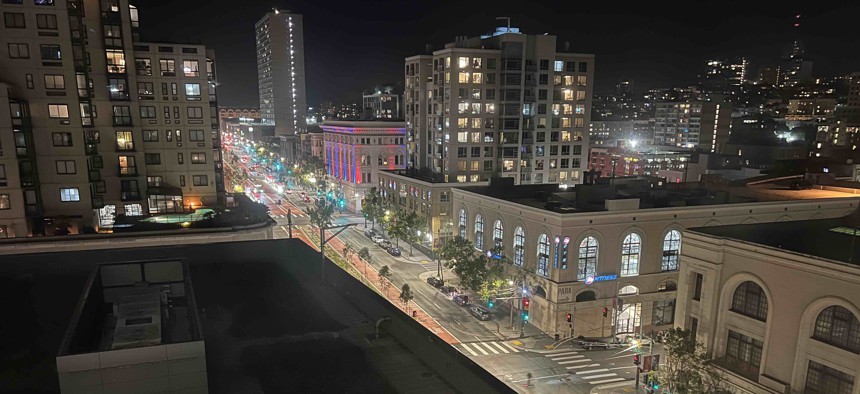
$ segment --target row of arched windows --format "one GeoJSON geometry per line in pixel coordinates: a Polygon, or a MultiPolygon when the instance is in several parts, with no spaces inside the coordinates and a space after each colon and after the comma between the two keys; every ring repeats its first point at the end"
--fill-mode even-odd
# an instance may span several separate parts
{"type": "MultiPolygon", "coordinates": [[[[832,305],[821,311],[816,319],[812,338],[851,352],[860,354],[860,320],[848,309],[839,305],[832,305]]],[[[730,311],[761,321],[766,321],[768,312],[769,304],[766,294],[759,284],[752,281],[745,281],[737,286],[734,291],[730,311]]]]}
{"type": "MultiPolygon", "coordinates": [[[[622,246],[620,276],[634,276],[639,274],[642,245],[641,235],[632,232],[623,239],[622,246]]],[[[599,242],[595,236],[585,236],[579,244],[578,259],[578,280],[585,280],[588,276],[595,275],[599,252],[599,242]]],[[[681,243],[681,233],[677,230],[671,230],[664,236],[661,266],[662,271],[673,271],[679,268],[678,260],[681,243]]],[[[537,262],[536,272],[540,275],[549,276],[551,250],[550,239],[547,234],[539,234],[536,248],[537,262]]],[[[514,232],[512,248],[514,265],[523,266],[525,262],[525,233],[523,228],[518,226],[514,232]]],[[[474,222],[474,245],[476,249],[484,250],[484,219],[481,214],[476,214],[474,222]]],[[[493,224],[493,247],[503,252],[504,248],[504,226],[500,220],[496,220],[493,224]]],[[[459,236],[467,239],[467,217],[465,209],[460,209],[458,219],[459,236]]],[[[561,265],[562,269],[566,269],[566,265],[561,265]]]]}

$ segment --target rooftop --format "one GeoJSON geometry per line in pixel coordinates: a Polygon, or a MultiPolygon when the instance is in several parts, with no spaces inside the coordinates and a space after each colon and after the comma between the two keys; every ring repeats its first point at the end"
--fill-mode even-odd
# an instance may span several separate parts
{"type": "Polygon", "coordinates": [[[577,185],[572,188],[560,189],[558,184],[513,185],[513,178],[494,178],[489,186],[464,186],[456,188],[466,191],[536,208],[559,213],[576,213],[636,209],[712,205],[731,203],[746,203],[758,201],[750,197],[734,197],[724,190],[713,190],[698,184],[668,184],[663,178],[634,176],[632,177],[598,178],[596,183],[577,185]]]}
{"type": "Polygon", "coordinates": [[[846,263],[856,265],[860,262],[860,242],[860,229],[856,220],[852,226],[851,215],[840,218],[800,221],[792,222],[790,226],[779,222],[774,223],[754,224],[694,228],[690,230],[700,233],[725,238],[748,242],[781,249],[788,251],[846,263]],[[852,247],[853,243],[857,243],[857,247],[852,247]]]}
{"type": "Polygon", "coordinates": [[[203,335],[199,320],[191,282],[185,264],[178,260],[106,264],[97,267],[87,283],[63,342],[60,355],[80,354],[203,340],[203,335]]]}

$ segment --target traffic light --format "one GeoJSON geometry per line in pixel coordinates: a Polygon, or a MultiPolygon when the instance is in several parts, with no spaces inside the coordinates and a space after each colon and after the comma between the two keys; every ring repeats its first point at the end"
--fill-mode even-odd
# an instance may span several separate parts
{"type": "Polygon", "coordinates": [[[488,301],[488,306],[489,308],[493,308],[494,306],[494,302],[491,300],[488,301]]]}
{"type": "Polygon", "coordinates": [[[523,297],[522,301],[523,305],[523,309],[527,310],[530,304],[530,301],[528,297],[523,297]]]}
{"type": "Polygon", "coordinates": [[[528,322],[529,318],[529,316],[528,311],[523,311],[522,314],[522,318],[524,322],[528,322]]]}
{"type": "Polygon", "coordinates": [[[573,322],[572,321],[572,316],[569,312],[566,316],[566,321],[569,323],[573,322]]]}
{"type": "Polygon", "coordinates": [[[608,308],[604,307],[602,309],[602,315],[603,317],[607,317],[608,313],[608,308]]]}
{"type": "Polygon", "coordinates": [[[640,365],[640,355],[636,354],[637,355],[633,355],[633,364],[636,365],[640,365]]]}

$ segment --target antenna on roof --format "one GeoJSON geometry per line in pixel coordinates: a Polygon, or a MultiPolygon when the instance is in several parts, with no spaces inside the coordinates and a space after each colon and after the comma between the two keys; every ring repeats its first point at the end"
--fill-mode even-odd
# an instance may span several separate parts
{"type": "Polygon", "coordinates": [[[508,32],[510,32],[511,26],[511,18],[509,17],[496,17],[496,20],[506,20],[507,22],[507,28],[508,32]]]}

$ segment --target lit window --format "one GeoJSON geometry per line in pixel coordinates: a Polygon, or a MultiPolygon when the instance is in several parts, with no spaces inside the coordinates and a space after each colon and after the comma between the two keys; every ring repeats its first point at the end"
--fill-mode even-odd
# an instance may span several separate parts
{"type": "Polygon", "coordinates": [[[517,227],[515,230],[513,245],[514,255],[514,264],[518,266],[522,267],[524,263],[524,246],[525,236],[524,231],[522,227],[517,227]]]}
{"type": "Polygon", "coordinates": [[[482,215],[478,214],[475,219],[474,230],[475,237],[474,244],[475,248],[479,250],[483,250],[484,232],[483,234],[484,228],[484,224],[483,220],[482,215]]]}
{"type": "Polygon", "coordinates": [[[123,50],[107,49],[106,51],[107,69],[108,73],[126,73],[126,68],[125,59],[123,50]]]}
{"type": "Polygon", "coordinates": [[[483,74],[482,73],[474,72],[476,73],[472,73],[472,83],[478,84],[482,83],[482,78],[483,74]]]}
{"type": "Polygon", "coordinates": [[[632,233],[626,236],[622,245],[621,268],[620,276],[634,276],[639,274],[639,262],[641,246],[641,239],[639,235],[635,233],[632,233]]]}
{"type": "Polygon", "coordinates": [[[460,69],[467,68],[469,65],[469,57],[459,57],[458,60],[458,68],[462,68],[460,69]]]}
{"type": "Polygon", "coordinates": [[[545,234],[541,234],[539,237],[537,251],[538,262],[537,269],[537,274],[543,276],[548,276],[549,260],[550,247],[549,242],[549,237],[545,234]]]}
{"type": "Polygon", "coordinates": [[[183,60],[183,72],[186,77],[199,77],[199,62],[196,60],[183,60]]]}
{"type": "Polygon", "coordinates": [[[555,62],[554,60],[554,70],[555,72],[559,72],[563,71],[563,61],[556,60],[555,62]]]}
{"type": "Polygon", "coordinates": [[[591,235],[581,241],[579,249],[578,276],[578,280],[584,280],[589,276],[595,275],[598,256],[599,245],[597,239],[591,235]]]}
{"type": "Polygon", "coordinates": [[[200,84],[196,83],[185,83],[185,94],[189,100],[195,99],[193,100],[199,100],[201,95],[200,90],[200,84]]]}
{"type": "Polygon", "coordinates": [[[66,202],[75,202],[80,201],[80,194],[78,188],[60,188],[61,201],[66,202]]]}
{"type": "Polygon", "coordinates": [[[69,117],[68,106],[64,104],[48,104],[49,113],[49,117],[52,118],[68,119],[69,117]]]}
{"type": "Polygon", "coordinates": [[[678,263],[679,252],[681,243],[681,235],[679,231],[675,230],[671,230],[665,235],[663,246],[663,253],[661,267],[662,271],[672,271],[677,270],[679,266],[678,263]]]}
{"type": "Polygon", "coordinates": [[[461,72],[459,73],[458,74],[458,82],[461,83],[469,83],[470,76],[468,72],[461,72]]]}

